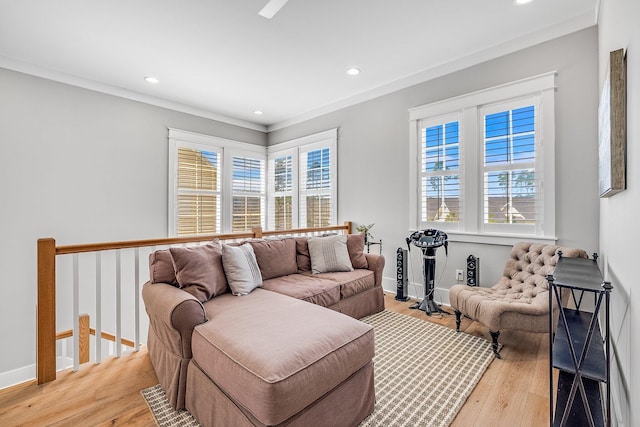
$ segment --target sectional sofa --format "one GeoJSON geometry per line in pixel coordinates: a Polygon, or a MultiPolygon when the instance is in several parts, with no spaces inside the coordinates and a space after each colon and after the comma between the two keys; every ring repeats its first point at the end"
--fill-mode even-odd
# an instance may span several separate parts
{"type": "Polygon", "coordinates": [[[174,408],[187,408],[203,425],[266,426],[284,425],[345,426],[358,425],[374,408],[373,371],[374,339],[373,328],[355,319],[384,310],[382,283],[383,256],[364,253],[364,235],[337,235],[322,237],[297,237],[273,239],[256,239],[232,245],[215,243],[156,251],[150,258],[150,281],[143,286],[142,294],[150,321],[147,343],[151,360],[160,382],[174,408]]]}

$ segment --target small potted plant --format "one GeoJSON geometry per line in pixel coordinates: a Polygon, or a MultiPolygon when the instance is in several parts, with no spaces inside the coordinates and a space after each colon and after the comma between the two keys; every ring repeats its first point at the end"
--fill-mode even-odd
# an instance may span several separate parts
{"type": "Polygon", "coordinates": [[[376,224],[374,223],[373,223],[369,225],[361,225],[356,228],[356,229],[359,233],[364,234],[365,245],[371,240],[369,239],[373,239],[373,237],[370,232],[371,228],[376,224]]]}

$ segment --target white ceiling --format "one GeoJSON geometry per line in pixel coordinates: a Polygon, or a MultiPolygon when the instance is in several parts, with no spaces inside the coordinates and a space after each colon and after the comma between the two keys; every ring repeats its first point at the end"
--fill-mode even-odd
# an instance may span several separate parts
{"type": "Polygon", "coordinates": [[[521,7],[508,0],[291,0],[270,20],[257,14],[268,0],[0,0],[0,66],[44,77],[262,130],[271,130],[450,72],[457,69],[594,25],[596,21],[596,0],[537,0],[521,7]],[[363,72],[356,77],[346,75],[345,69],[356,66],[363,72]],[[160,83],[152,86],[142,79],[149,74],[157,77],[160,83]],[[254,114],[255,110],[264,111],[260,117],[254,114]]]}

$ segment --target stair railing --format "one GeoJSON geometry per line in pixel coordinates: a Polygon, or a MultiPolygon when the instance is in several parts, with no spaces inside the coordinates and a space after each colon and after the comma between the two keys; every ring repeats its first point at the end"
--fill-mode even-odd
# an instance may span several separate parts
{"type": "Polygon", "coordinates": [[[342,225],[274,231],[263,231],[261,227],[254,227],[251,232],[182,237],[58,246],[53,238],[38,239],[37,248],[38,281],[37,288],[37,326],[36,371],[37,384],[41,384],[55,380],[57,355],[56,341],[73,337],[73,369],[77,371],[80,365],[90,361],[90,335],[95,336],[95,347],[96,363],[100,363],[102,355],[102,339],[115,343],[115,356],[120,358],[123,344],[138,352],[140,345],[140,284],[148,281],[148,276],[142,281],[140,271],[140,248],[147,248],[168,247],[178,245],[199,244],[216,240],[225,241],[239,241],[245,239],[275,236],[301,236],[318,235],[331,232],[350,234],[352,230],[352,223],[347,221],[342,225]],[[72,266],[72,309],[73,329],[56,332],[56,258],[70,254],[73,259],[72,266]],[[134,338],[130,339],[122,338],[122,251],[132,249],[134,258],[134,338]],[[115,251],[115,334],[102,331],[102,269],[102,254],[108,251],[115,251]],[[95,253],[95,327],[91,327],[89,314],[80,314],[80,257],[81,253],[95,253]]]}

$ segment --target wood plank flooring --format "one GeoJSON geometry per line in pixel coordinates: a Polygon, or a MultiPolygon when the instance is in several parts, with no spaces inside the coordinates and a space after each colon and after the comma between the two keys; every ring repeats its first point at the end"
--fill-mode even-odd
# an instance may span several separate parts
{"type": "MultiPolygon", "coordinates": [[[[495,359],[491,364],[459,413],[452,424],[453,427],[482,427],[543,426],[549,424],[549,378],[548,335],[506,330],[501,332],[499,340],[503,346],[500,352],[502,359],[495,359]]],[[[450,308],[444,308],[452,313],[447,315],[429,317],[422,311],[409,309],[413,302],[397,302],[391,294],[385,294],[385,309],[427,320],[455,329],[455,316],[450,308]]],[[[490,346],[491,339],[488,329],[479,323],[463,318],[461,324],[461,333],[467,333],[485,338],[490,346]]]]}
{"type": "MultiPolygon", "coordinates": [[[[157,379],[150,362],[146,349],[117,359],[112,357],[99,365],[87,364],[77,372],[67,371],[58,373],[58,379],[48,384],[40,385],[30,382],[0,391],[0,426],[155,426],[154,421],[140,393],[141,389],[157,384],[157,379]]],[[[539,426],[548,424],[549,405],[548,396],[548,335],[503,331],[499,340],[505,345],[501,351],[503,360],[494,360],[452,424],[453,427],[516,426],[539,426]]],[[[385,298],[386,309],[437,323],[455,329],[455,315],[427,317],[424,312],[409,309],[411,302],[397,302],[390,293],[385,298]]],[[[464,332],[483,337],[490,343],[490,338],[487,328],[468,319],[463,319],[461,328],[464,332]]]]}

